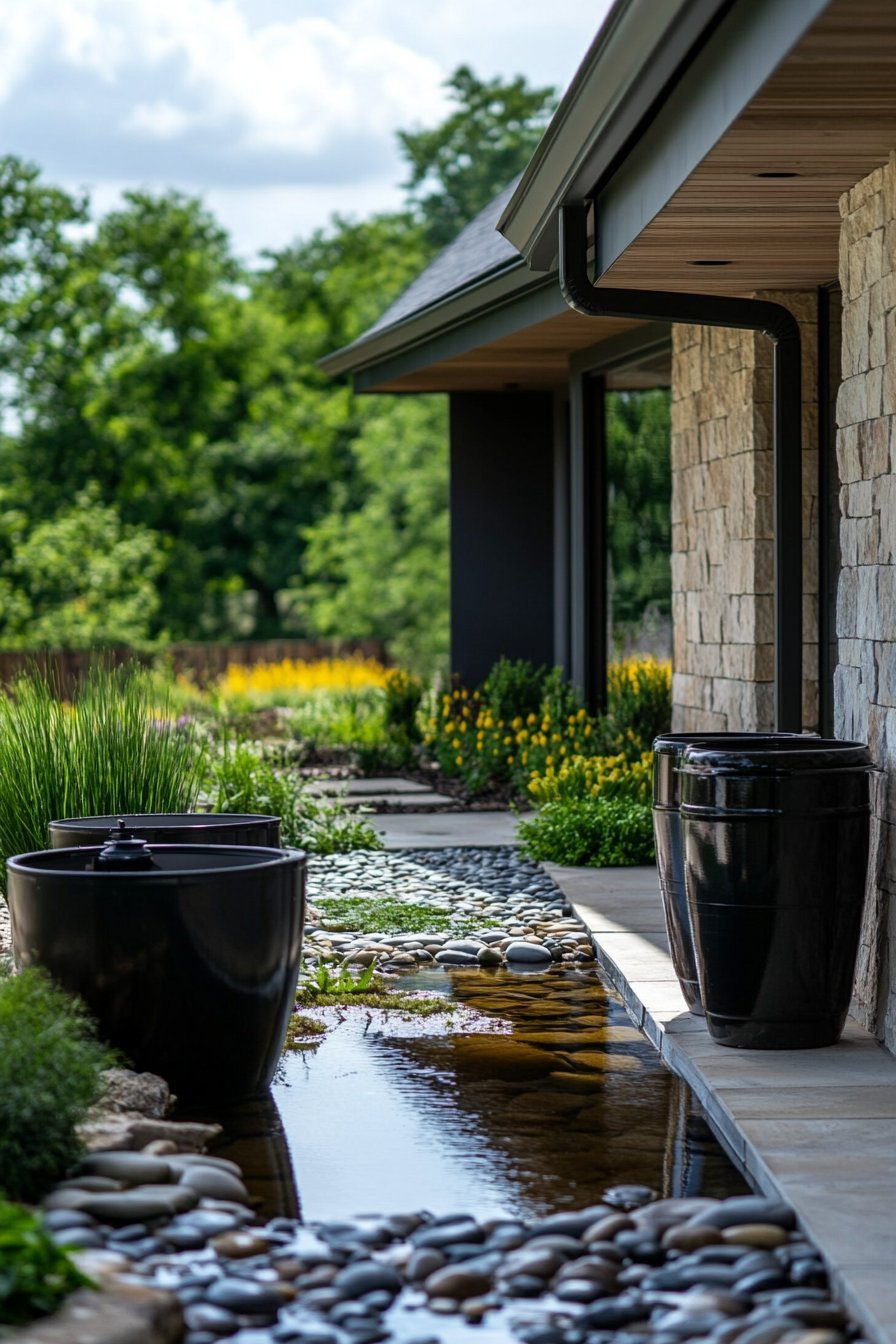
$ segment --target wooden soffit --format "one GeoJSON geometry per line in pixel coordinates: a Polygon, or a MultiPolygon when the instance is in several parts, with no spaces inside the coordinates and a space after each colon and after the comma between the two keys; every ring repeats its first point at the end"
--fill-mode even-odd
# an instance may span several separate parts
{"type": "MultiPolygon", "coordinates": [[[[601,286],[735,294],[778,289],[807,289],[836,280],[838,272],[839,197],[886,160],[896,147],[896,3],[892,0],[832,0],[750,102],[666,204],[602,273],[601,286]]],[[[614,184],[611,178],[597,198],[598,214],[614,210],[614,184]]]]}
{"type": "Polygon", "coordinates": [[[374,370],[364,389],[387,392],[427,392],[529,390],[561,390],[568,386],[570,357],[581,351],[639,328],[642,323],[628,319],[595,319],[567,310],[552,317],[435,363],[391,376],[374,370]]]}

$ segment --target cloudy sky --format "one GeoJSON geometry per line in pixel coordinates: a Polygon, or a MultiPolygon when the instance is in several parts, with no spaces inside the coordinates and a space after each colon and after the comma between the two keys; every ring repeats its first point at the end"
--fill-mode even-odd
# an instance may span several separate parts
{"type": "Polygon", "coordinates": [[[399,204],[403,166],[395,150],[395,130],[437,123],[448,111],[441,82],[462,61],[482,77],[525,75],[531,83],[566,87],[609,6],[609,0],[552,0],[548,8],[536,0],[0,0],[0,152],[14,152],[40,164],[48,179],[71,188],[88,187],[98,210],[109,209],[124,186],[173,186],[202,194],[231,233],[242,256],[306,235],[336,211],[358,216],[399,204]]]}

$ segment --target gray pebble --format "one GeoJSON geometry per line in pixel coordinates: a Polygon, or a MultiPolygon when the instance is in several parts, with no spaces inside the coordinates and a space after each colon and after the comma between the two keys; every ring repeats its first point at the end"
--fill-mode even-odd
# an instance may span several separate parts
{"type": "Polygon", "coordinates": [[[248,1203],[249,1199],[248,1191],[240,1178],[227,1171],[215,1166],[195,1164],[185,1167],[180,1174],[179,1186],[191,1189],[199,1195],[215,1199],[248,1203]]]}
{"type": "Polygon", "coordinates": [[[79,1174],[106,1177],[132,1185],[154,1185],[170,1181],[172,1176],[167,1159],[148,1156],[138,1152],[122,1151],[99,1151],[90,1154],[83,1159],[79,1167],[79,1174]]]}
{"type": "Polygon", "coordinates": [[[224,1277],[211,1284],[206,1293],[206,1300],[213,1305],[222,1307],[238,1315],[251,1316],[267,1316],[276,1314],[281,1304],[281,1297],[274,1291],[265,1285],[246,1279],[231,1277],[224,1277]]]}
{"type": "Polygon", "coordinates": [[[505,956],[508,962],[516,962],[547,965],[553,959],[549,950],[540,944],[517,941],[512,941],[505,950],[505,956]]]}
{"type": "Polygon", "coordinates": [[[354,1299],[376,1290],[384,1290],[394,1296],[401,1292],[402,1282],[396,1271],[387,1265],[372,1261],[350,1265],[338,1273],[333,1281],[333,1287],[342,1297],[354,1299]]]}
{"type": "Polygon", "coordinates": [[[81,1208],[100,1221],[117,1224],[137,1222],[172,1216],[196,1205],[200,1198],[196,1191],[180,1186],[145,1185],[121,1192],[90,1195],[81,1208]]]}

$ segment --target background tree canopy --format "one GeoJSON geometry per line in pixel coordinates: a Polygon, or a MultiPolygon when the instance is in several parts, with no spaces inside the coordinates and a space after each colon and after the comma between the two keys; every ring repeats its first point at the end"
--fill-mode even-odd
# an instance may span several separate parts
{"type": "MultiPolygon", "coordinates": [[[[234,259],[228,237],[201,201],[179,193],[126,192],[123,205],[90,227],[89,203],[42,181],[38,168],[10,156],[0,161],[0,527],[0,644],[11,647],[318,634],[383,638],[394,654],[426,670],[446,655],[448,610],[447,436],[444,397],[355,397],[348,383],[330,380],[316,366],[322,356],[358,337],[458,230],[526,165],[553,104],[553,89],[529,89],[523,79],[482,82],[464,65],[446,81],[455,107],[441,126],[399,134],[409,171],[406,210],[359,221],[334,217],[328,227],[245,268],[234,259]]],[[[639,540],[627,543],[629,560],[648,542],[633,521],[639,540]]]]}

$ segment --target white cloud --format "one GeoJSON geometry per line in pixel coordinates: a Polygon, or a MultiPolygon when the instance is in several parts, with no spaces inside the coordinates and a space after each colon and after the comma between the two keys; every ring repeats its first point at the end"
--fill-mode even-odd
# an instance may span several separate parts
{"type": "Polygon", "coordinates": [[[360,215],[398,200],[397,185],[404,175],[394,136],[398,129],[437,123],[448,107],[442,82],[455,66],[466,61],[483,77],[523,73],[535,84],[568,82],[610,0],[583,7],[580,0],[553,0],[549,16],[535,0],[243,0],[0,0],[0,152],[14,152],[38,162],[50,180],[89,185],[106,200],[123,185],[179,188],[204,193],[220,210],[243,252],[257,246],[267,209],[270,233],[284,234],[292,223],[272,216],[271,207],[293,210],[304,191],[303,207],[295,213],[305,229],[322,224],[333,210],[360,215]]]}
{"type": "Polygon", "coordinates": [[[175,106],[166,99],[159,99],[151,103],[142,102],[135,105],[125,119],[124,125],[126,130],[133,130],[136,134],[158,139],[171,139],[180,134],[189,125],[189,118],[183,110],[175,106]]]}
{"type": "MultiPolygon", "coordinates": [[[[207,147],[205,172],[209,183],[238,176],[241,157],[265,154],[272,175],[276,159],[311,158],[356,131],[366,138],[387,136],[416,115],[435,119],[444,112],[443,73],[437,61],[387,37],[340,27],[328,18],[304,17],[252,26],[233,0],[65,0],[32,0],[29,5],[9,0],[0,10],[0,101],[15,113],[15,103],[32,92],[41,68],[53,67],[63,75],[63,88],[71,97],[76,120],[98,84],[115,90],[117,117],[110,129],[138,142],[198,137],[190,147],[190,159],[202,161],[202,143],[207,147]],[[155,84],[158,96],[146,98],[141,93],[155,84]],[[229,156],[221,155],[221,138],[226,138],[229,156]]],[[[76,160],[79,146],[71,142],[68,153],[76,160]]]]}

